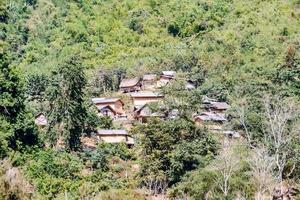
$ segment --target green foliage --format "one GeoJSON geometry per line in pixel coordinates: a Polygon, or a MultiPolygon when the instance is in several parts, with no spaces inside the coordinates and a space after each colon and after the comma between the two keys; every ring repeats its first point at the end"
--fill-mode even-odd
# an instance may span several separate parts
{"type": "Polygon", "coordinates": [[[147,199],[143,196],[145,195],[139,194],[138,192],[128,189],[124,189],[126,190],[109,190],[101,193],[95,197],[95,199],[108,200],[121,200],[128,199],[141,200],[145,200],[147,199]]]}
{"type": "MultiPolygon", "coordinates": [[[[172,185],[182,180],[182,185],[175,188],[181,194],[188,194],[195,199],[204,199],[208,191],[213,191],[212,199],[224,199],[214,181],[218,175],[217,171],[208,171],[203,169],[216,153],[216,143],[205,131],[196,129],[192,123],[186,120],[199,108],[199,102],[202,95],[233,102],[233,110],[228,114],[233,129],[242,129],[235,112],[243,103],[241,97],[248,99],[245,121],[255,140],[261,141],[265,129],[262,116],[263,110],[260,100],[262,91],[275,94],[279,91],[286,96],[300,96],[299,75],[299,29],[300,15],[298,1],[285,1],[197,0],[167,0],[97,1],[93,0],[79,1],[52,0],[48,1],[24,0],[8,1],[0,1],[0,63],[0,157],[6,156],[12,149],[23,149],[38,143],[31,115],[26,109],[25,99],[43,101],[45,89],[48,85],[51,112],[49,117],[50,127],[48,135],[54,144],[62,135],[69,150],[80,149],[79,135],[83,132],[92,132],[95,127],[111,128],[111,120],[104,118],[98,119],[88,105],[84,104],[83,90],[86,90],[87,97],[104,95],[118,90],[120,80],[125,77],[138,76],[150,72],[158,73],[162,70],[176,70],[181,78],[192,80],[196,84],[197,90],[185,91],[185,82],[180,79],[164,89],[166,109],[177,109],[180,115],[179,119],[164,122],[153,120],[149,124],[136,126],[133,131],[138,134],[137,142],[143,149],[141,163],[141,176],[144,182],[155,179],[165,181],[172,185]],[[27,79],[26,95],[24,91],[23,71],[27,79]],[[88,87],[84,88],[85,83],[84,72],[88,75],[88,87]],[[48,74],[53,71],[52,78],[48,74]],[[186,175],[191,170],[196,171],[186,175]]],[[[39,153],[36,158],[29,158],[28,165],[33,166],[28,173],[37,172],[31,178],[45,198],[65,197],[74,198],[91,198],[96,192],[113,188],[121,188],[128,185],[128,181],[120,181],[115,172],[110,174],[107,162],[111,156],[121,157],[125,160],[132,159],[132,153],[120,147],[103,147],[83,158],[90,161],[95,172],[85,177],[77,174],[83,165],[75,155],[55,152],[39,153]],[[49,159],[54,168],[71,170],[66,179],[59,176],[58,172],[43,169],[29,162],[33,160],[45,167],[47,160],[42,157],[49,159]],[[55,160],[56,155],[72,165],[76,162],[80,169],[71,169],[55,160]]],[[[232,198],[238,190],[244,192],[247,198],[253,196],[246,167],[234,174],[230,182],[236,190],[232,190],[227,198],[232,198]]],[[[289,162],[285,171],[289,171],[296,164],[295,170],[290,177],[298,181],[299,143],[293,140],[294,151],[288,156],[289,162]]],[[[39,104],[37,109],[44,108],[44,104],[39,104]]],[[[120,172],[123,166],[118,166],[116,171],[120,172]]],[[[105,193],[105,198],[114,198],[105,193]]],[[[115,197],[122,196],[118,191],[115,197]]],[[[129,192],[128,197],[136,196],[129,192]]]]}
{"type": "Polygon", "coordinates": [[[182,179],[182,181],[175,185],[169,192],[169,196],[174,198],[176,197],[178,198],[188,196],[192,199],[203,199],[207,198],[212,199],[226,199],[230,200],[234,199],[239,195],[247,199],[254,196],[255,187],[251,181],[250,170],[247,162],[245,162],[247,154],[244,154],[243,150],[239,149],[234,155],[229,155],[226,151],[225,155],[221,155],[214,160],[207,166],[204,168],[198,168],[195,170],[186,174],[182,179]],[[229,175],[228,181],[229,189],[227,196],[225,196],[222,187],[224,187],[224,181],[226,175],[229,175]],[[235,160],[241,155],[240,161],[235,160]]]}
{"type": "Polygon", "coordinates": [[[211,160],[213,155],[215,154],[216,142],[210,137],[205,137],[207,138],[196,139],[193,141],[189,141],[191,142],[184,141],[178,144],[170,155],[170,173],[169,171],[170,178],[172,182],[179,182],[182,176],[188,171],[194,170],[198,167],[203,167],[211,160]]]}
{"type": "Polygon", "coordinates": [[[216,152],[217,146],[217,142],[214,140],[206,133],[202,130],[196,128],[193,122],[187,121],[181,118],[167,121],[162,121],[158,119],[152,119],[147,124],[137,125],[132,131],[133,133],[138,135],[140,139],[140,144],[142,152],[141,169],[140,176],[142,177],[144,184],[150,179],[154,177],[154,180],[164,179],[172,184],[178,182],[184,174],[200,165],[204,165],[216,152]]]}
{"type": "Polygon", "coordinates": [[[286,170],[287,174],[288,172],[292,171],[292,174],[291,173],[290,178],[292,178],[298,182],[300,179],[300,168],[298,167],[300,162],[300,156],[299,158],[300,152],[300,144],[298,139],[297,138],[293,138],[292,146],[291,147],[293,150],[291,154],[290,156],[289,154],[288,167],[287,165],[286,170]],[[290,169],[293,169],[295,166],[295,169],[293,171],[290,169]]]}
{"type": "MultiPolygon", "coordinates": [[[[77,49],[81,49],[80,53],[84,67],[95,71],[119,68],[125,69],[132,75],[145,69],[158,72],[162,69],[195,70],[199,68],[199,62],[205,71],[206,81],[204,91],[224,99],[228,99],[228,92],[232,92],[235,85],[243,84],[252,86],[251,90],[258,90],[260,86],[252,83],[263,83],[267,85],[274,80],[274,84],[292,77],[284,72],[276,78],[276,74],[270,77],[278,67],[284,65],[287,49],[293,45],[295,49],[295,61],[299,56],[297,44],[299,21],[299,13],[295,1],[279,2],[259,1],[247,2],[238,0],[228,1],[149,1],[134,1],[130,2],[104,1],[67,2],[56,0],[49,3],[31,1],[24,6],[24,1],[20,0],[3,6],[2,18],[9,22],[3,37],[9,38],[15,48],[16,61],[25,71],[32,72],[47,73],[62,61],[58,59],[60,52],[68,46],[77,49]],[[219,95],[220,90],[226,91],[219,95]]],[[[99,94],[104,89],[108,91],[117,89],[117,81],[111,81],[112,77],[108,76],[105,84],[96,86],[92,94],[99,94]]],[[[297,79],[290,78],[289,88],[297,92],[297,79]]],[[[289,70],[293,74],[296,70],[289,70]]]]}
{"type": "Polygon", "coordinates": [[[92,76],[91,80],[88,85],[89,92],[91,96],[95,96],[100,95],[103,93],[109,92],[116,91],[120,88],[119,87],[121,80],[125,77],[126,73],[126,71],[125,70],[121,68],[116,68],[118,69],[106,70],[102,70],[92,76]]]}
{"type": "Polygon", "coordinates": [[[26,84],[26,95],[31,99],[29,100],[34,100],[43,101],[45,98],[45,93],[49,83],[49,77],[44,74],[32,74],[27,77],[26,84]]]}
{"type": "Polygon", "coordinates": [[[83,154],[82,156],[83,160],[90,162],[91,167],[96,170],[104,170],[104,171],[108,170],[108,160],[112,158],[113,157],[117,157],[123,160],[129,160],[133,158],[132,153],[132,152],[128,150],[126,144],[116,144],[102,143],[98,145],[96,150],[86,150],[83,154]]]}
{"type": "Polygon", "coordinates": [[[101,143],[98,148],[102,149],[106,149],[106,152],[107,150],[109,156],[113,156],[118,157],[124,160],[130,160],[134,159],[134,155],[132,151],[129,149],[128,148],[126,144],[124,143],[117,144],[101,143]]]}
{"type": "Polygon", "coordinates": [[[9,139],[13,134],[13,129],[11,125],[6,119],[1,116],[0,119],[0,147],[1,145],[0,152],[0,157],[2,158],[6,156],[10,149],[9,143],[9,139]]]}
{"type": "MultiPolygon", "coordinates": [[[[0,111],[0,123],[1,121],[0,130],[0,138],[1,142],[0,153],[0,157],[6,156],[9,151],[13,149],[20,150],[24,148],[28,145],[30,146],[38,143],[38,138],[36,134],[36,131],[33,120],[33,116],[29,114],[25,104],[24,82],[22,77],[18,69],[12,64],[14,60],[13,57],[13,52],[10,51],[10,47],[11,49],[13,45],[8,43],[9,39],[4,37],[5,40],[0,43],[0,111]]],[[[9,15],[8,18],[7,20],[10,20],[9,15]]]]}
{"type": "Polygon", "coordinates": [[[300,92],[299,94],[300,88],[300,57],[296,57],[296,50],[294,46],[290,46],[288,49],[284,63],[277,69],[276,75],[274,79],[275,82],[280,84],[281,87],[283,87],[284,91],[287,91],[287,95],[295,95],[300,96],[300,92]]]}
{"type": "Polygon", "coordinates": [[[100,117],[100,123],[97,125],[100,125],[99,128],[108,129],[112,128],[113,126],[113,119],[110,117],[109,117],[103,116],[105,117],[100,117]]]}
{"type": "Polygon", "coordinates": [[[12,159],[14,166],[21,168],[24,174],[33,185],[35,187],[37,199],[41,198],[46,199],[60,198],[61,196],[65,197],[65,195],[73,199],[80,199],[85,198],[92,199],[103,191],[114,189],[130,189],[132,183],[130,178],[123,179],[111,171],[108,164],[110,159],[113,157],[124,156],[128,158],[128,151],[125,146],[104,145],[100,145],[95,151],[92,151],[78,154],[61,151],[57,151],[52,149],[40,150],[33,150],[26,153],[17,153],[13,155],[12,159]]]}
{"type": "Polygon", "coordinates": [[[21,164],[24,168],[26,176],[31,180],[39,193],[43,195],[47,198],[55,197],[59,192],[63,191],[67,191],[76,192],[80,184],[80,176],[79,172],[84,168],[80,161],[77,157],[67,153],[62,152],[58,152],[51,150],[46,150],[44,151],[36,151],[26,155],[23,154],[21,158],[22,160],[15,159],[15,164],[21,164]]]}
{"type": "Polygon", "coordinates": [[[56,144],[61,135],[65,141],[66,149],[71,150],[77,150],[81,148],[80,137],[84,129],[85,123],[86,114],[86,110],[84,106],[84,89],[86,82],[85,75],[83,71],[83,67],[81,65],[80,58],[75,55],[70,57],[66,58],[65,62],[58,66],[58,70],[53,72],[53,77],[50,85],[48,89],[48,100],[50,103],[50,110],[49,119],[48,136],[50,140],[52,146],[56,144]]]}
{"type": "Polygon", "coordinates": [[[25,170],[28,170],[28,175],[31,177],[39,177],[44,174],[47,174],[52,176],[55,178],[68,179],[75,180],[79,178],[76,175],[83,167],[78,158],[67,153],[61,152],[63,153],[52,151],[54,150],[47,150],[45,151],[37,151],[30,155],[30,157],[32,160],[29,164],[28,168],[25,170]]]}

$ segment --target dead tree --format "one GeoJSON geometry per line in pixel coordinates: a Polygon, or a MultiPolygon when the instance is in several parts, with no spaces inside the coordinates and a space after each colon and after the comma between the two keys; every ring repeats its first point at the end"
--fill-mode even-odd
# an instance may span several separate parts
{"type": "Polygon", "coordinates": [[[269,96],[271,95],[265,95],[263,99],[264,110],[265,120],[264,122],[265,126],[265,136],[266,144],[268,144],[273,156],[274,156],[277,170],[277,179],[278,183],[282,184],[283,178],[283,173],[287,163],[288,155],[292,152],[291,145],[292,140],[295,135],[295,121],[299,115],[299,108],[295,101],[291,99],[283,97],[279,95],[269,96]]]}
{"type": "Polygon", "coordinates": [[[275,181],[273,176],[275,164],[275,157],[270,155],[268,149],[263,146],[261,147],[255,147],[251,153],[251,155],[248,160],[249,165],[251,169],[251,173],[253,182],[256,187],[256,189],[255,200],[263,200],[266,193],[269,194],[272,192],[274,184],[275,181]]]}
{"type": "MultiPolygon", "coordinates": [[[[253,150],[253,156],[249,162],[250,162],[252,173],[262,177],[268,174],[268,176],[275,175],[278,183],[282,184],[284,170],[286,166],[288,157],[292,151],[291,146],[292,140],[300,129],[296,127],[296,121],[299,116],[299,106],[292,98],[285,98],[280,95],[264,95],[261,102],[262,102],[263,112],[261,116],[263,121],[263,126],[264,132],[262,133],[263,139],[259,140],[255,140],[252,133],[249,129],[250,124],[247,123],[246,113],[250,111],[249,109],[247,100],[244,98],[235,103],[233,114],[238,122],[242,127],[245,133],[248,145],[253,150]],[[269,163],[264,162],[264,160],[269,160],[269,163]]],[[[265,180],[256,180],[258,188],[257,195],[260,196],[265,192],[271,189],[266,187],[269,178],[265,177],[265,180]]],[[[260,197],[256,198],[260,200],[260,197]]]]}
{"type": "Polygon", "coordinates": [[[231,145],[223,147],[219,155],[212,164],[211,168],[210,169],[215,171],[220,174],[215,178],[215,182],[223,193],[224,197],[228,196],[231,188],[230,181],[235,172],[241,167],[241,158],[240,151],[238,154],[239,145],[229,144],[231,145]]]}
{"type": "Polygon", "coordinates": [[[146,178],[145,177],[144,184],[145,186],[150,195],[166,194],[165,193],[168,186],[168,182],[165,176],[159,176],[152,174],[154,175],[151,175],[146,178]]]}

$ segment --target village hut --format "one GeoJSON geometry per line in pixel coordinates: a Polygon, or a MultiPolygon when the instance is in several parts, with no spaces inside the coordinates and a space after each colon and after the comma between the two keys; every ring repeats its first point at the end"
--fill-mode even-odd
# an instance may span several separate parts
{"type": "Polygon", "coordinates": [[[123,107],[124,105],[124,103],[118,98],[93,98],[92,101],[96,106],[98,110],[100,116],[109,116],[114,118],[123,116],[125,112],[123,107]]]}
{"type": "Polygon", "coordinates": [[[176,72],[174,71],[162,71],[162,73],[158,82],[157,81],[157,86],[160,87],[162,87],[168,84],[171,80],[175,78],[176,72]]]}
{"type": "Polygon", "coordinates": [[[162,73],[161,77],[167,79],[173,79],[175,77],[176,73],[175,71],[162,71],[162,73]]]}
{"type": "Polygon", "coordinates": [[[96,136],[98,140],[106,143],[125,143],[129,146],[135,145],[134,144],[134,139],[128,134],[126,130],[120,129],[108,129],[110,130],[104,129],[99,129],[101,130],[97,130],[97,132],[96,136]]]}
{"type": "Polygon", "coordinates": [[[41,112],[36,115],[35,116],[35,124],[38,126],[43,127],[47,126],[48,122],[47,121],[46,115],[43,113],[41,112]]]}
{"type": "Polygon", "coordinates": [[[230,106],[225,102],[211,102],[210,109],[211,111],[218,112],[224,112],[228,109],[229,109],[230,106]]]}
{"type": "Polygon", "coordinates": [[[149,104],[145,104],[143,105],[139,105],[135,106],[134,111],[134,119],[137,120],[142,123],[146,123],[150,117],[158,117],[162,118],[165,116],[161,113],[157,112],[153,112],[149,106],[149,104]]]}
{"type": "Polygon", "coordinates": [[[218,113],[210,111],[211,112],[203,112],[198,115],[194,116],[194,121],[195,119],[196,124],[200,125],[204,125],[205,126],[211,130],[218,131],[222,130],[223,128],[222,124],[227,120],[224,113],[218,113]]]}
{"type": "Polygon", "coordinates": [[[148,103],[155,102],[162,100],[164,96],[158,93],[152,92],[134,92],[136,93],[131,93],[130,95],[132,99],[134,106],[140,106],[144,105],[148,103]]]}
{"type": "Polygon", "coordinates": [[[140,78],[136,77],[135,78],[125,79],[122,80],[120,84],[120,90],[125,93],[130,92],[136,92],[141,90],[142,83],[141,82],[140,78]]]}
{"type": "Polygon", "coordinates": [[[217,122],[221,123],[228,120],[226,119],[225,114],[221,113],[211,112],[203,112],[199,115],[196,115],[194,118],[196,122],[201,123],[210,121],[213,122],[217,122]]]}

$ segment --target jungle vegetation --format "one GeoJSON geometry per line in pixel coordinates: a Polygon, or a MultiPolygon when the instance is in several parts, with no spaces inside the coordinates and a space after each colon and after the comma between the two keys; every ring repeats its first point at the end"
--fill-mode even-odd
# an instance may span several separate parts
{"type": "Polygon", "coordinates": [[[300,199],[300,141],[299,127],[300,105],[300,0],[263,1],[259,0],[109,0],[2,0],[0,6],[0,199],[147,199],[154,195],[177,199],[263,199],[278,198],[282,195],[292,195],[300,199]],[[134,148],[127,148],[125,144],[99,144],[94,151],[83,147],[79,137],[89,135],[97,128],[119,128],[108,118],[98,118],[90,101],[92,97],[106,96],[117,92],[121,79],[151,73],[159,74],[163,70],[175,70],[181,79],[163,89],[167,109],[177,109],[180,113],[178,118],[170,120],[151,119],[147,124],[134,124],[130,133],[137,139],[134,148]],[[196,126],[191,117],[192,113],[201,109],[201,99],[204,95],[230,103],[228,128],[243,132],[244,142],[233,142],[226,146],[221,138],[207,129],[196,126]],[[44,130],[35,126],[34,115],[39,112],[48,113],[49,125],[44,130]],[[190,79],[197,87],[191,91],[185,90],[182,79],[190,79]],[[64,143],[63,148],[57,143],[64,143]]]}

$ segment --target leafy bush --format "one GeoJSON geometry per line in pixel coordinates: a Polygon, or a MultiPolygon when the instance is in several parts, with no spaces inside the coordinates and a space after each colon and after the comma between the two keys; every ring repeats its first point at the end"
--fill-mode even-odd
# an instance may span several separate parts
{"type": "Polygon", "coordinates": [[[66,152],[62,152],[49,149],[47,150],[37,150],[24,154],[17,153],[12,157],[14,165],[22,168],[25,174],[35,187],[37,192],[36,195],[40,194],[45,198],[50,199],[55,197],[59,198],[63,193],[75,199],[80,198],[91,198],[98,193],[105,190],[109,190],[111,188],[118,188],[120,189],[125,188],[131,185],[130,179],[122,179],[116,174],[109,171],[108,164],[108,159],[113,156],[125,155],[128,156],[123,147],[103,146],[92,152],[86,152],[82,155],[72,154],[66,152]],[[111,147],[116,149],[111,151],[111,147]]]}
{"type": "Polygon", "coordinates": [[[104,171],[108,169],[108,160],[113,157],[117,157],[126,160],[132,159],[133,157],[132,153],[124,143],[119,144],[101,143],[97,146],[97,150],[91,150],[85,151],[82,155],[82,157],[84,161],[89,163],[93,169],[104,170],[104,171]]]}
{"type": "MultiPolygon", "coordinates": [[[[176,119],[163,121],[159,119],[152,119],[146,124],[138,125],[131,131],[134,133],[140,138],[141,148],[141,167],[140,174],[143,184],[147,185],[149,181],[154,180],[153,184],[157,180],[165,182],[168,184],[172,185],[180,181],[184,174],[200,166],[204,166],[217,152],[218,144],[216,140],[203,130],[196,127],[194,123],[183,118],[176,119]]],[[[150,185],[149,187],[151,188],[156,186],[150,185]]]]}

